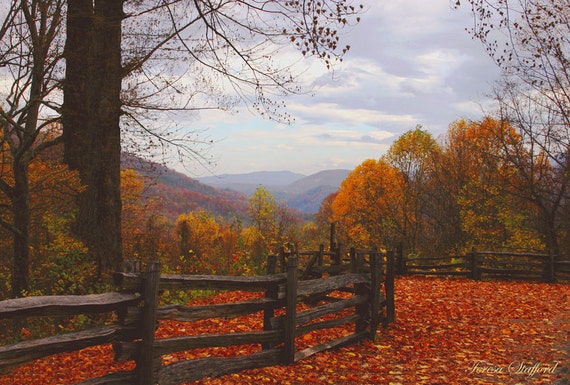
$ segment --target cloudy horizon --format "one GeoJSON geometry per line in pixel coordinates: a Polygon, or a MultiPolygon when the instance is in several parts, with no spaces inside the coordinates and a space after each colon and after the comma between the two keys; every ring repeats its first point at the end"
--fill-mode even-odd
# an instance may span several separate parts
{"type": "Polygon", "coordinates": [[[189,129],[203,131],[213,143],[209,154],[217,162],[209,171],[195,164],[172,164],[173,167],[195,177],[214,175],[287,170],[306,175],[329,169],[353,169],[367,159],[380,157],[401,134],[420,125],[436,137],[445,133],[449,124],[459,119],[480,119],[485,115],[482,107],[494,81],[498,78],[499,70],[488,56],[480,42],[473,40],[465,30],[473,22],[468,8],[453,9],[448,0],[433,1],[411,0],[402,5],[395,2],[380,2],[369,0],[361,22],[346,35],[343,41],[351,45],[351,50],[334,72],[326,71],[322,66],[308,60],[306,78],[311,94],[292,95],[284,99],[293,122],[287,125],[256,116],[245,109],[231,114],[217,111],[199,113],[189,124],[189,129]]]}

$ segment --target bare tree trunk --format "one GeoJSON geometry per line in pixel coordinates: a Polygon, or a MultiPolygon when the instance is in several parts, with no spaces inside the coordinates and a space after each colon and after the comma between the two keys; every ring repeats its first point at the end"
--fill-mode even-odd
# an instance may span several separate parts
{"type": "Polygon", "coordinates": [[[79,171],[81,180],[87,189],[78,197],[79,209],[75,229],[97,262],[99,273],[118,269],[122,260],[120,181],[120,116],[121,106],[120,97],[122,73],[121,60],[121,21],[123,17],[122,2],[114,0],[97,0],[94,5],[91,0],[75,0],[68,3],[67,36],[65,51],[66,63],[66,82],[64,88],[63,123],[64,127],[65,161],[71,168],[79,171]]]}
{"type": "Polygon", "coordinates": [[[29,243],[29,234],[31,213],[30,208],[28,174],[28,161],[14,163],[14,186],[12,196],[12,201],[14,236],[14,251],[13,270],[11,283],[12,297],[14,298],[22,296],[22,292],[29,288],[29,266],[30,262],[29,243]]]}

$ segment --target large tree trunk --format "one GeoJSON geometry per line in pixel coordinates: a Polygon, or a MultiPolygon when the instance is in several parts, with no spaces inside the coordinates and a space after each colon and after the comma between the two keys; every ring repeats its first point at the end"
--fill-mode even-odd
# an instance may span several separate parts
{"type": "Polygon", "coordinates": [[[31,215],[29,198],[28,167],[28,161],[14,163],[14,185],[12,197],[12,202],[14,234],[14,255],[11,284],[12,296],[14,298],[22,296],[22,292],[29,289],[29,263],[30,259],[29,246],[29,237],[30,221],[31,215]]]}
{"type": "Polygon", "coordinates": [[[87,189],[78,198],[79,209],[75,229],[98,263],[99,273],[119,268],[122,258],[120,180],[120,97],[122,73],[121,62],[121,21],[123,17],[122,1],[112,0],[76,0],[68,2],[67,29],[67,38],[65,50],[66,66],[63,113],[65,160],[70,167],[79,171],[81,180],[87,189]]]}

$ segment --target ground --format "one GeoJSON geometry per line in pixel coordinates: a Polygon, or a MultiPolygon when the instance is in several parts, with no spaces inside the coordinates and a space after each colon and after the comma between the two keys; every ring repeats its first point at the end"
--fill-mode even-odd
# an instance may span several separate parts
{"type": "MultiPolygon", "coordinates": [[[[375,341],[368,340],[355,345],[317,354],[290,366],[277,366],[243,372],[214,379],[206,379],[192,384],[376,384],[462,384],[570,384],[570,285],[520,282],[488,281],[474,281],[466,279],[443,279],[428,277],[403,277],[396,280],[396,320],[388,328],[379,330],[375,341]]],[[[78,353],[48,357],[4,374],[0,379],[0,385],[71,384],[80,380],[105,373],[112,358],[111,347],[85,349],[78,353]]],[[[195,332],[215,328],[217,332],[246,329],[259,326],[259,320],[246,320],[233,323],[213,320],[191,328],[195,332]]],[[[174,331],[179,334],[189,326],[164,322],[158,332],[165,336],[174,331]]],[[[132,363],[114,365],[112,370],[132,369],[132,363]]],[[[310,344],[325,336],[311,336],[300,342],[310,344]]],[[[163,358],[166,364],[185,357],[173,355],[163,358]]],[[[231,353],[247,353],[250,347],[237,347],[231,353]]],[[[208,355],[212,352],[202,351],[194,354],[208,355]]]]}

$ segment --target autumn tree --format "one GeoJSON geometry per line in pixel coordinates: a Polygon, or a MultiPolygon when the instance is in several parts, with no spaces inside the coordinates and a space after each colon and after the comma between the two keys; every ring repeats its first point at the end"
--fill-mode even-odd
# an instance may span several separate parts
{"type": "Polygon", "coordinates": [[[504,79],[498,83],[495,94],[498,105],[497,118],[512,126],[519,133],[526,152],[533,160],[520,156],[520,152],[511,152],[509,158],[525,183],[520,186],[520,193],[537,207],[541,221],[540,228],[550,252],[556,255],[560,254],[560,230],[568,220],[564,213],[568,198],[570,143],[570,96],[567,91],[570,87],[569,42],[570,25],[568,19],[570,12],[566,2],[540,0],[531,2],[519,0],[496,1],[482,0],[469,0],[473,10],[475,25],[470,31],[474,37],[481,41],[489,54],[503,71],[504,79]]]}
{"type": "Polygon", "coordinates": [[[241,262],[239,257],[246,254],[242,247],[239,247],[244,245],[241,241],[241,222],[235,219],[230,222],[225,222],[220,224],[219,238],[216,244],[217,267],[216,271],[217,273],[226,275],[231,274],[240,274],[245,266],[241,262]]]}
{"type": "MultiPolygon", "coordinates": [[[[484,246],[476,243],[472,234],[465,228],[462,220],[465,216],[462,207],[462,196],[469,194],[475,195],[479,192],[474,189],[473,185],[480,185],[484,181],[488,183],[494,179],[496,168],[492,166],[496,162],[486,162],[484,153],[489,142],[482,134],[476,130],[478,123],[459,120],[450,124],[447,132],[441,141],[442,153],[435,167],[435,179],[439,187],[437,194],[441,210],[441,225],[444,229],[442,237],[446,239],[444,250],[451,252],[461,253],[467,251],[474,246],[484,246]],[[475,183],[475,179],[481,179],[480,183],[475,183]]],[[[487,192],[482,185],[483,193],[487,192]]]]}
{"type": "MultiPolygon", "coordinates": [[[[29,277],[27,286],[17,293],[10,293],[14,297],[32,290],[46,294],[56,293],[63,294],[63,286],[58,284],[65,280],[61,274],[56,280],[54,276],[63,271],[65,265],[87,262],[83,244],[72,238],[68,225],[73,221],[75,213],[74,198],[81,189],[77,174],[68,170],[67,166],[56,159],[51,159],[43,153],[31,160],[28,165],[28,191],[29,219],[27,231],[29,259],[26,271],[29,277]]],[[[0,221],[3,231],[14,227],[14,215],[11,209],[11,198],[3,191],[0,195],[0,221]]],[[[13,265],[14,232],[9,230],[0,233],[3,265],[9,268],[13,265]]],[[[0,179],[9,186],[14,182],[14,175],[10,150],[0,151],[1,166],[0,179]]],[[[13,273],[3,276],[12,288],[13,273]]],[[[78,283],[84,277],[76,276],[78,283]]],[[[71,270],[64,274],[73,274],[71,270]]]]}
{"type": "Polygon", "coordinates": [[[515,146],[500,132],[494,139],[502,143],[505,159],[516,172],[518,177],[518,183],[509,190],[516,196],[524,199],[535,207],[537,220],[534,225],[541,234],[549,252],[559,257],[563,251],[561,245],[565,223],[570,219],[567,215],[567,207],[570,196],[570,145],[568,129],[570,123],[561,121],[550,112],[545,112],[543,105],[544,100],[530,99],[509,86],[497,94],[500,108],[497,114],[502,125],[515,128],[520,142],[515,146]]]}
{"type": "Polygon", "coordinates": [[[418,253],[419,240],[428,230],[429,213],[427,208],[429,203],[428,194],[429,187],[433,182],[433,167],[440,152],[439,146],[430,134],[419,126],[412,130],[408,131],[398,138],[392,145],[385,156],[385,161],[394,167],[399,175],[399,194],[396,198],[400,207],[401,218],[394,218],[397,222],[405,254],[412,253],[418,253]]]}
{"type": "Polygon", "coordinates": [[[176,222],[176,231],[179,238],[180,252],[180,256],[184,258],[188,267],[192,273],[204,273],[207,267],[214,271],[217,263],[214,259],[216,244],[220,236],[220,227],[215,218],[214,218],[204,211],[199,211],[180,215],[176,222]]]}
{"type": "Polygon", "coordinates": [[[53,158],[44,151],[30,162],[29,171],[31,219],[30,228],[30,268],[31,276],[29,289],[36,293],[47,295],[54,294],[90,294],[96,289],[94,272],[96,267],[95,263],[88,255],[85,245],[73,236],[71,226],[75,218],[76,212],[75,200],[77,195],[82,189],[77,172],[70,171],[59,156],[53,158]]]}
{"type": "Polygon", "coordinates": [[[259,186],[249,200],[248,208],[249,218],[252,224],[251,229],[247,230],[245,238],[250,246],[253,258],[259,266],[273,246],[275,248],[277,225],[276,215],[277,213],[277,203],[273,195],[261,186],[259,186]]]}
{"type": "Polygon", "coordinates": [[[301,241],[301,219],[298,212],[296,212],[283,202],[281,202],[277,205],[276,216],[276,229],[275,242],[278,244],[293,243],[301,241]]]}
{"type": "Polygon", "coordinates": [[[363,6],[355,6],[348,0],[303,1],[236,1],[214,2],[206,1],[157,3],[152,1],[123,2],[112,0],[68,1],[66,32],[66,76],[64,87],[63,115],[66,163],[79,171],[87,190],[80,196],[77,229],[104,270],[117,268],[121,258],[120,215],[120,168],[121,112],[145,133],[150,132],[133,111],[148,107],[153,111],[176,110],[195,110],[203,108],[227,108],[230,104],[225,94],[244,101],[263,115],[285,120],[281,103],[268,96],[271,89],[286,93],[298,91],[295,74],[290,72],[291,64],[278,50],[288,46],[296,47],[302,56],[314,56],[322,60],[328,68],[350,48],[340,44],[341,30],[355,21],[363,6]],[[122,81],[130,88],[121,96],[122,81]]]}
{"type": "Polygon", "coordinates": [[[0,27],[0,70],[5,81],[2,92],[3,99],[0,105],[0,143],[4,166],[9,166],[10,172],[1,176],[0,189],[9,200],[8,208],[11,213],[11,221],[1,221],[2,226],[13,234],[12,287],[12,296],[19,296],[23,290],[28,289],[30,256],[29,249],[30,236],[29,232],[31,215],[30,198],[29,165],[40,151],[58,142],[58,136],[50,137],[46,136],[44,141],[38,141],[40,135],[57,120],[58,98],[57,92],[60,80],[62,42],[60,32],[64,6],[64,0],[29,0],[25,1],[11,1],[3,11],[4,19],[0,27]]]}
{"type": "MultiPolygon", "coordinates": [[[[150,233],[158,233],[156,227],[164,229],[169,227],[166,223],[158,224],[165,221],[160,219],[161,199],[156,196],[149,195],[149,182],[135,170],[129,168],[121,170],[122,229],[123,249],[123,254],[133,258],[156,259],[159,255],[158,251],[161,247],[150,245],[162,243],[151,238],[162,235],[150,233]]],[[[160,250],[161,253],[165,250],[160,250]]]]}
{"type": "Polygon", "coordinates": [[[533,220],[537,213],[518,193],[522,182],[509,159],[505,146],[512,149],[517,148],[529,159],[528,153],[522,150],[519,135],[509,126],[488,117],[480,122],[468,122],[461,120],[453,123],[448,130],[444,144],[444,149],[437,173],[441,187],[455,203],[449,213],[461,233],[456,235],[456,250],[465,252],[472,247],[496,250],[500,249],[517,250],[542,249],[542,245],[533,229],[533,220]]]}
{"type": "Polygon", "coordinates": [[[394,168],[382,159],[378,160],[369,159],[365,161],[352,171],[342,183],[336,196],[332,203],[333,219],[337,226],[337,234],[339,242],[348,247],[354,246],[365,247],[393,247],[397,240],[398,228],[397,220],[399,213],[396,198],[401,185],[399,181],[401,177],[394,168]]]}
{"type": "Polygon", "coordinates": [[[276,233],[276,222],[277,202],[273,195],[260,185],[249,199],[248,210],[250,219],[252,224],[265,239],[272,239],[276,233]]]}
{"type": "Polygon", "coordinates": [[[330,231],[337,231],[330,228],[335,225],[334,220],[334,214],[332,206],[338,192],[336,192],[329,195],[322,201],[318,212],[316,213],[313,221],[315,229],[313,231],[313,237],[316,241],[315,247],[318,244],[327,244],[331,248],[338,246],[336,236],[334,238],[330,231]],[[335,242],[335,245],[331,244],[335,242]]]}

